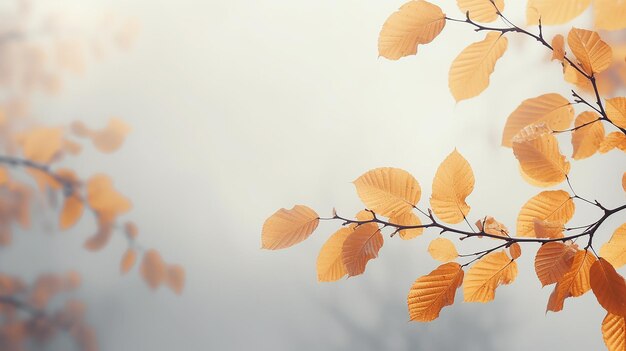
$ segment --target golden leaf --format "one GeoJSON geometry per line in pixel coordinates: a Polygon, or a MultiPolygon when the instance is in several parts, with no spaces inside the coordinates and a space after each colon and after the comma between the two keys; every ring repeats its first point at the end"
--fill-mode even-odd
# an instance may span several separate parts
{"type": "Polygon", "coordinates": [[[479,22],[492,22],[498,18],[497,9],[501,12],[504,10],[504,0],[496,0],[493,2],[490,0],[457,0],[457,4],[460,10],[464,13],[469,13],[469,17],[473,20],[479,22]]]}
{"type": "Polygon", "coordinates": [[[610,151],[615,148],[617,148],[625,152],[626,152],[626,136],[624,133],[615,131],[617,132],[612,132],[607,135],[601,143],[598,151],[601,153],[606,153],[610,151]]]}
{"type": "Polygon", "coordinates": [[[430,202],[433,212],[444,222],[453,224],[463,221],[466,217],[470,210],[470,206],[465,201],[466,197],[473,191],[475,179],[471,167],[464,157],[455,149],[439,166],[433,180],[432,193],[430,202]]]}
{"type": "Polygon", "coordinates": [[[607,0],[594,0],[593,10],[594,8],[594,27],[599,29],[608,30],[614,30],[626,28],[626,5],[623,1],[607,0]]]}
{"type": "Polygon", "coordinates": [[[591,288],[600,305],[610,313],[621,316],[626,316],[626,283],[623,277],[616,272],[614,267],[607,261],[601,257],[590,267],[590,280],[591,288]]]}
{"type": "Polygon", "coordinates": [[[558,142],[555,136],[547,130],[545,126],[530,125],[522,130],[514,137],[512,146],[514,155],[518,159],[521,168],[526,175],[536,181],[549,185],[554,185],[564,181],[570,169],[570,164],[560,152],[558,142]]]}
{"type": "Polygon", "coordinates": [[[592,111],[586,111],[577,116],[575,123],[575,127],[580,128],[573,131],[572,136],[573,153],[572,157],[577,160],[587,158],[596,153],[604,139],[605,131],[598,114],[592,111]],[[585,124],[587,125],[580,127],[585,124]]]}
{"type": "Polygon", "coordinates": [[[564,38],[562,35],[558,34],[553,37],[551,44],[553,51],[552,55],[551,60],[555,60],[563,61],[564,59],[565,53],[564,42],[564,38]]]}
{"type": "Polygon", "coordinates": [[[319,223],[319,217],[316,212],[308,207],[301,205],[297,205],[289,210],[282,208],[276,212],[265,221],[262,230],[262,248],[272,250],[287,248],[296,244],[304,240],[313,233],[319,223]]]}
{"type": "Polygon", "coordinates": [[[458,253],[453,243],[449,239],[445,238],[436,238],[429,243],[428,251],[433,258],[433,259],[444,262],[452,261],[458,257],[458,253]]]}
{"type": "Polygon", "coordinates": [[[140,268],[140,271],[142,276],[150,288],[155,289],[159,287],[167,278],[167,268],[160,255],[156,250],[150,249],[144,254],[140,268]]]}
{"type": "Polygon", "coordinates": [[[343,245],[347,237],[352,233],[352,229],[343,227],[336,232],[325,242],[320,251],[317,260],[317,276],[319,282],[329,282],[338,280],[347,274],[347,271],[342,260],[342,251],[343,245]]]}
{"type": "Polygon", "coordinates": [[[590,4],[591,0],[529,0],[527,3],[527,24],[537,24],[540,17],[542,24],[546,25],[563,24],[568,22],[582,13],[590,4]]]}
{"type": "Polygon", "coordinates": [[[165,282],[170,289],[178,295],[182,294],[184,288],[185,282],[185,271],[183,267],[179,265],[169,265],[167,268],[167,274],[165,282]]]}
{"type": "Polygon", "coordinates": [[[521,256],[521,247],[519,243],[515,242],[508,248],[509,250],[510,255],[513,260],[515,260],[521,256]]]}
{"type": "Polygon", "coordinates": [[[59,224],[61,229],[67,229],[74,225],[78,221],[82,215],[84,207],[83,202],[76,195],[72,195],[65,198],[63,208],[60,215],[59,224]]]}
{"type": "Polygon", "coordinates": [[[42,128],[34,128],[20,136],[20,143],[22,147],[24,157],[32,161],[46,164],[51,162],[58,154],[62,150],[63,144],[63,131],[59,128],[42,128]]]}
{"type": "Polygon", "coordinates": [[[87,183],[87,201],[90,207],[97,212],[112,216],[114,216],[128,211],[131,207],[130,201],[116,190],[113,186],[112,180],[107,175],[99,174],[90,178],[87,183]]]}
{"type": "Polygon", "coordinates": [[[559,94],[553,93],[549,93],[537,97],[524,100],[509,116],[505,125],[502,137],[502,146],[511,147],[513,138],[523,129],[531,124],[545,123],[550,130],[563,130],[568,128],[574,119],[574,109],[568,100],[559,94]]]}
{"type": "Polygon", "coordinates": [[[122,257],[122,259],[120,263],[120,272],[123,274],[128,272],[134,265],[135,264],[137,255],[135,250],[131,248],[128,248],[122,257]]]}
{"type": "Polygon", "coordinates": [[[568,44],[573,53],[576,57],[583,70],[589,75],[601,72],[605,70],[611,65],[612,59],[612,51],[610,46],[600,39],[600,37],[597,32],[576,28],[572,28],[568,35],[568,44]]]}
{"type": "Polygon", "coordinates": [[[607,116],[611,122],[618,126],[622,128],[626,128],[626,97],[617,97],[615,98],[607,99],[605,106],[607,116]]]}
{"type": "Polygon", "coordinates": [[[436,319],[444,306],[453,305],[456,291],[463,281],[464,273],[459,263],[451,262],[441,265],[430,273],[417,279],[412,286],[409,292],[407,300],[410,318],[410,320],[415,321],[427,322],[436,319]]]}
{"type": "Polygon", "coordinates": [[[369,171],[362,175],[353,182],[356,188],[357,194],[365,205],[376,213],[386,217],[395,217],[411,211],[421,197],[421,189],[416,179],[407,172],[401,169],[395,168],[378,168],[369,171]]]}
{"type": "Polygon", "coordinates": [[[445,25],[445,15],[438,6],[422,0],[412,0],[403,5],[400,9],[392,14],[384,23],[379,35],[378,44],[379,55],[392,60],[396,60],[402,57],[416,54],[418,45],[430,43],[443,29],[445,25]]]}
{"type": "Polygon", "coordinates": [[[476,225],[479,230],[484,232],[487,234],[504,237],[509,237],[509,231],[507,227],[490,216],[486,216],[484,219],[476,221],[475,225],[476,225]]]}
{"type": "Polygon", "coordinates": [[[563,237],[563,233],[564,227],[562,222],[556,221],[550,221],[538,219],[534,219],[534,226],[533,226],[536,238],[559,238],[563,237]]]}
{"type": "Polygon", "coordinates": [[[489,32],[486,36],[484,40],[471,44],[462,51],[454,60],[450,68],[449,75],[449,87],[452,94],[457,102],[466,99],[479,95],[483,91],[489,86],[489,76],[494,70],[496,62],[506,51],[508,42],[506,37],[496,32],[489,32]]]}
{"type": "Polygon", "coordinates": [[[586,250],[578,250],[575,254],[569,269],[557,283],[554,290],[551,295],[548,302],[547,310],[557,312],[563,309],[563,304],[565,299],[572,296],[576,297],[582,295],[591,289],[590,280],[590,267],[596,262],[596,258],[591,253],[586,250]]]}
{"type": "Polygon", "coordinates": [[[464,298],[466,302],[487,302],[493,300],[495,296],[495,290],[500,284],[511,284],[517,275],[517,267],[516,262],[508,257],[504,251],[500,251],[491,253],[476,262],[468,271],[464,278],[463,287],[464,298]]]}
{"type": "MultiPolygon", "coordinates": [[[[395,224],[403,226],[418,226],[422,224],[419,218],[414,212],[408,212],[403,214],[389,219],[389,222],[395,224]]],[[[425,228],[412,228],[410,229],[404,229],[399,231],[398,233],[403,240],[409,240],[414,238],[422,234],[425,228]]]]}
{"type": "Polygon", "coordinates": [[[619,227],[615,231],[609,241],[604,244],[601,248],[599,252],[600,256],[610,263],[613,267],[618,268],[626,264],[626,222],[619,227]]]}
{"type": "Polygon", "coordinates": [[[553,191],[543,191],[526,202],[522,207],[517,219],[517,235],[523,237],[537,237],[535,230],[535,220],[540,220],[564,224],[568,222],[572,217],[575,210],[575,206],[569,194],[562,190],[557,190],[553,191]]]}
{"type": "Polygon", "coordinates": [[[602,333],[604,341],[609,351],[622,351],[626,350],[626,322],[623,316],[607,313],[602,323],[602,333]]]}
{"type": "Polygon", "coordinates": [[[383,238],[377,225],[373,223],[368,223],[356,227],[354,231],[348,236],[344,242],[342,249],[342,259],[347,272],[349,276],[355,276],[363,273],[368,261],[377,257],[379,251],[383,244],[383,238]]]}
{"type": "Polygon", "coordinates": [[[557,283],[569,270],[572,265],[573,260],[576,250],[573,246],[558,242],[549,242],[542,245],[537,252],[534,264],[537,276],[543,286],[557,283]]]}

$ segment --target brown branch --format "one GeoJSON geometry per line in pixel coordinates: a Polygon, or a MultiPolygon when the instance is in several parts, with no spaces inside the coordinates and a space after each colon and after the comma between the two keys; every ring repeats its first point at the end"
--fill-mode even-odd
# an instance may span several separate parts
{"type": "Polygon", "coordinates": [[[63,186],[63,190],[66,197],[74,193],[75,188],[78,184],[75,183],[71,180],[63,177],[57,174],[50,169],[49,165],[35,162],[31,160],[12,156],[0,155],[0,163],[8,164],[8,165],[16,167],[23,167],[37,170],[43,172],[52,178],[57,182],[63,186]]]}

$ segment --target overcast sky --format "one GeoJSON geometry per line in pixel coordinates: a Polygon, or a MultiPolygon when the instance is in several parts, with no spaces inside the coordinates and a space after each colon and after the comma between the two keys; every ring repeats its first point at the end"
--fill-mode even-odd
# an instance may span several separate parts
{"type": "MultiPolygon", "coordinates": [[[[338,223],[323,223],[310,239],[288,250],[274,252],[259,250],[262,221],[278,209],[304,203],[325,217],[334,208],[348,216],[363,208],[350,182],[369,169],[388,165],[408,170],[419,180],[423,191],[421,206],[427,207],[432,178],[439,163],[456,147],[471,164],[476,177],[475,191],[468,199],[472,221],[491,214],[512,229],[520,206],[541,190],[523,183],[511,150],[499,147],[501,132],[508,114],[524,99],[553,91],[567,96],[571,87],[562,82],[560,68],[536,42],[513,36],[491,79],[491,86],[476,99],[455,103],[446,85],[450,63],[463,47],[485,37],[460,24],[450,23],[432,44],[418,47],[418,55],[393,62],[377,57],[377,36],[384,19],[400,6],[403,1],[345,0],[292,1],[288,0],[170,1],[143,0],[86,2],[67,0],[63,11],[89,18],[106,9],[139,19],[142,31],[132,51],[112,53],[101,62],[90,62],[83,77],[70,78],[60,96],[39,98],[34,112],[42,121],[55,123],[81,119],[94,126],[103,126],[110,116],[119,116],[134,128],[123,148],[112,156],[102,156],[87,148],[84,158],[67,163],[85,175],[103,171],[113,176],[116,186],[133,200],[132,218],[140,227],[142,245],[159,248],[166,261],[180,263],[187,268],[187,287],[181,298],[164,289],[152,294],[136,272],[120,278],[117,266],[125,245],[120,237],[98,254],[82,251],[81,243],[94,227],[86,218],[74,232],[55,236],[32,235],[18,238],[15,246],[0,257],[0,264],[13,272],[61,271],[78,266],[85,276],[81,295],[89,305],[89,318],[96,327],[102,350],[381,350],[501,350],[602,349],[600,324],[604,314],[591,293],[566,301],[563,313],[544,313],[551,288],[542,289],[532,267],[536,245],[524,246],[516,283],[498,288],[495,301],[488,304],[457,303],[444,309],[439,319],[429,324],[409,323],[405,297],[413,281],[438,266],[425,251],[435,231],[414,240],[387,239],[377,260],[370,261],[364,275],[329,284],[316,283],[315,260],[323,241],[338,228],[338,223]]],[[[577,191],[613,206],[625,200],[618,181],[625,169],[622,155],[614,153],[572,163],[571,180],[577,191]]],[[[579,216],[572,225],[588,223],[599,213],[578,203],[579,216]]],[[[522,24],[523,4],[507,7],[511,18],[522,24]]],[[[452,1],[438,1],[450,16],[462,17],[452,1]]],[[[617,219],[602,226],[602,237],[606,239],[619,223],[617,219]]],[[[473,244],[464,242],[458,250],[469,253],[473,244]]],[[[571,153],[567,139],[563,139],[563,152],[571,153]]],[[[564,29],[546,28],[549,37],[564,29]]]]}

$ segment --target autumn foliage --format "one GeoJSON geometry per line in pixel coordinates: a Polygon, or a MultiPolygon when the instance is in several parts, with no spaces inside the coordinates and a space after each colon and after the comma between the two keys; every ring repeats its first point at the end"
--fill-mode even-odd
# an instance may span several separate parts
{"type": "MultiPolygon", "coordinates": [[[[55,231],[70,231],[81,219],[91,223],[92,233],[83,233],[85,250],[96,251],[103,249],[115,234],[127,242],[127,248],[120,256],[119,268],[122,274],[130,272],[137,264],[139,273],[149,287],[155,289],[163,285],[180,294],[184,286],[185,274],[181,266],[165,262],[158,251],[145,248],[138,243],[139,228],[128,216],[132,208],[132,201],[117,189],[113,178],[105,173],[87,174],[63,166],[65,160],[72,159],[74,164],[80,163],[83,147],[92,147],[103,153],[112,153],[121,148],[132,128],[121,119],[113,117],[103,126],[91,125],[78,121],[65,125],[50,125],[43,122],[39,112],[31,111],[31,102],[36,93],[57,94],[61,90],[64,74],[81,74],[90,54],[101,55],[105,49],[128,49],[137,33],[137,24],[135,20],[107,18],[107,24],[91,36],[76,34],[55,18],[46,18],[43,22],[56,24],[37,36],[29,32],[29,23],[36,20],[26,2],[18,2],[15,11],[11,16],[15,21],[2,26],[0,33],[0,88],[2,92],[0,103],[0,235],[0,245],[6,250],[12,243],[14,235],[21,231],[35,231],[38,211],[50,211],[57,218],[55,231]]],[[[97,350],[96,333],[85,317],[86,302],[78,300],[72,295],[81,285],[80,267],[76,267],[76,271],[42,274],[32,282],[26,282],[19,275],[4,271],[0,272],[0,351],[22,351],[33,343],[43,343],[53,339],[57,333],[66,333],[75,340],[77,349],[89,351],[97,350]]]]}
{"type": "MultiPolygon", "coordinates": [[[[353,218],[341,216],[334,209],[330,217],[323,217],[307,206],[297,205],[290,210],[282,208],[268,218],[262,228],[262,247],[266,249],[283,249],[303,241],[314,232],[320,221],[338,221],[342,226],[324,243],[317,259],[318,281],[326,282],[363,273],[369,261],[375,259],[384,243],[383,232],[408,240],[420,236],[429,228],[441,235],[431,241],[428,251],[433,258],[444,263],[433,271],[417,279],[409,290],[407,300],[409,316],[412,321],[428,322],[438,317],[443,308],[454,303],[457,290],[461,290],[465,302],[488,302],[494,299],[499,286],[515,283],[519,268],[516,260],[524,253],[535,255],[534,268],[541,286],[555,285],[546,305],[546,311],[561,312],[567,299],[580,296],[590,291],[607,313],[601,328],[608,350],[624,350],[626,343],[626,280],[615,270],[626,263],[626,222],[612,232],[604,223],[609,218],[624,218],[626,203],[613,209],[576,194],[568,175],[576,169],[576,160],[588,158],[600,153],[615,152],[623,157],[626,150],[626,97],[613,96],[626,81],[626,52],[617,44],[610,45],[594,30],[573,28],[550,39],[544,37],[543,26],[568,23],[592,5],[594,28],[605,30],[620,30],[626,27],[626,2],[612,0],[580,1],[528,1],[526,17],[529,29],[515,25],[504,16],[505,0],[457,0],[462,18],[449,17],[435,4],[421,0],[412,0],[391,14],[382,26],[378,40],[379,55],[392,61],[415,54],[437,38],[449,24],[457,24],[485,34],[482,40],[470,44],[452,60],[448,77],[449,90],[456,101],[477,97],[486,89],[499,60],[505,59],[509,38],[515,35],[531,39],[549,51],[563,73],[563,80],[572,86],[564,92],[552,92],[523,100],[507,117],[500,143],[518,160],[521,179],[542,189],[523,205],[511,230],[488,214],[471,214],[471,206],[466,200],[474,190],[475,178],[470,164],[456,148],[442,161],[433,179],[431,199],[421,199],[421,184],[407,171],[395,168],[378,168],[365,172],[353,182],[358,196],[366,208],[353,218]],[[473,239],[487,241],[488,249],[461,256],[448,236],[462,240],[473,239]],[[602,213],[590,224],[575,227],[568,226],[580,205],[594,207],[602,213]],[[567,134],[574,153],[565,156],[559,147],[567,134]],[[484,24],[500,19],[500,25],[484,24]]],[[[626,192],[626,172],[619,181],[626,192]]]]}

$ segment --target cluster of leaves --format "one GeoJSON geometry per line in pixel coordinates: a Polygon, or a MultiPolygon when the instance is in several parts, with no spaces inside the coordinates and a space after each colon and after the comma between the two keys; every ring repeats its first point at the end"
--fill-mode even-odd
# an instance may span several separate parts
{"type": "MultiPolygon", "coordinates": [[[[75,28],[56,17],[45,18],[40,22],[28,5],[28,1],[18,1],[15,12],[0,28],[0,88],[2,92],[0,105],[0,247],[9,247],[17,228],[34,231],[36,211],[48,210],[58,213],[56,227],[64,231],[70,230],[82,219],[89,216],[95,225],[95,233],[85,239],[84,246],[87,250],[97,251],[105,247],[116,232],[126,239],[128,246],[119,263],[121,273],[127,273],[140,261],[139,273],[146,283],[153,290],[165,285],[178,294],[182,293],[185,281],[185,270],[179,265],[165,262],[158,251],[142,247],[137,240],[139,232],[136,224],[125,217],[132,208],[131,201],[117,189],[108,174],[81,175],[79,171],[62,166],[65,160],[72,164],[79,162],[83,148],[91,145],[100,152],[112,153],[122,146],[130,128],[124,121],[112,117],[104,128],[93,128],[77,120],[70,125],[52,126],[44,124],[30,112],[31,101],[37,92],[54,93],[60,89],[63,73],[82,73],[90,51],[98,57],[103,54],[107,41],[122,48],[130,46],[137,33],[137,23],[133,20],[120,21],[110,16],[102,19],[93,33],[75,28]]],[[[30,339],[41,343],[49,340],[59,331],[69,332],[80,350],[97,350],[95,333],[84,321],[84,305],[79,301],[68,297],[79,285],[80,279],[77,273],[61,277],[47,273],[40,276],[32,286],[26,286],[15,272],[1,272],[0,277],[0,350],[18,351],[26,348],[30,339]],[[67,298],[67,303],[55,312],[49,310],[56,308],[61,297],[67,298]]]]}
{"type": "MultiPolygon", "coordinates": [[[[475,180],[471,165],[456,149],[441,163],[434,177],[429,207],[420,207],[421,188],[417,180],[407,171],[395,168],[379,168],[368,171],[354,181],[357,193],[366,208],[351,219],[340,216],[334,211],[332,217],[322,218],[309,207],[298,205],[289,210],[281,209],[267,219],[262,228],[262,247],[270,250],[286,248],[302,241],[312,234],[321,220],[339,220],[343,226],[323,245],[317,260],[318,281],[335,281],[343,277],[363,274],[368,262],[377,257],[384,241],[383,231],[406,240],[420,236],[428,228],[437,229],[440,235],[453,233],[459,240],[489,238],[486,250],[460,255],[451,239],[440,237],[433,240],[427,248],[432,257],[444,263],[428,274],[417,279],[408,293],[408,309],[411,320],[426,322],[437,318],[444,307],[453,304],[457,290],[462,286],[464,302],[486,302],[494,300],[497,287],[513,283],[518,273],[517,260],[522,254],[521,243],[541,243],[535,255],[535,271],[542,286],[555,284],[546,309],[555,312],[562,310],[566,298],[580,296],[591,290],[607,313],[602,325],[604,340],[610,350],[623,350],[626,344],[626,280],[615,270],[626,263],[626,222],[617,228],[610,239],[595,252],[593,239],[609,216],[626,213],[626,204],[613,208],[577,195],[568,178],[571,162],[560,151],[558,134],[571,133],[572,159],[577,160],[612,151],[626,152],[626,97],[602,98],[601,81],[611,76],[601,76],[617,62],[623,66],[626,54],[615,60],[611,46],[594,31],[572,27],[566,38],[558,34],[549,42],[544,39],[542,25],[564,23],[577,16],[589,6],[590,1],[528,1],[527,18],[529,24],[538,24],[538,32],[534,33],[514,24],[503,15],[504,0],[458,0],[457,4],[466,17],[462,19],[449,18],[437,5],[421,0],[414,0],[405,4],[383,23],[378,42],[379,55],[394,60],[416,54],[418,45],[432,42],[443,30],[447,22],[465,23],[478,32],[486,32],[485,39],[467,46],[453,61],[449,73],[449,89],[457,101],[475,97],[486,89],[497,62],[506,53],[509,35],[516,34],[532,38],[552,52],[552,58],[561,64],[565,81],[574,85],[572,102],[559,93],[549,93],[525,100],[509,115],[502,136],[502,145],[512,149],[514,157],[518,160],[521,177],[534,186],[545,188],[566,184],[563,189],[541,191],[522,206],[517,217],[515,234],[511,234],[505,225],[490,216],[478,216],[473,226],[469,220],[470,207],[465,199],[473,192],[475,180]],[[577,202],[601,211],[594,223],[568,228],[567,223],[574,217],[577,202]],[[492,27],[481,24],[501,19],[503,27],[492,27]]],[[[622,1],[594,1],[594,19],[597,26],[606,29],[626,28],[626,5],[622,1]]],[[[626,172],[620,181],[626,192],[626,172]]]]}

